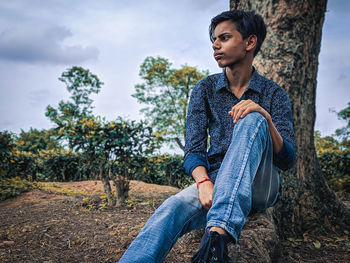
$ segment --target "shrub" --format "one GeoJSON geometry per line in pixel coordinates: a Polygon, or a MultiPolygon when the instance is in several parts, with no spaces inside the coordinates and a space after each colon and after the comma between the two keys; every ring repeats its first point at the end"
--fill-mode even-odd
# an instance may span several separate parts
{"type": "Polygon", "coordinates": [[[96,176],[88,168],[85,164],[88,162],[85,155],[81,153],[75,153],[71,151],[65,150],[44,150],[39,152],[38,157],[39,167],[38,171],[41,173],[38,176],[38,180],[43,181],[79,181],[83,180],[96,179],[96,176]]]}
{"type": "Polygon", "coordinates": [[[24,179],[18,178],[20,177],[17,177],[13,178],[1,178],[0,181],[0,201],[2,201],[8,198],[17,196],[18,195],[23,192],[28,191],[33,188],[37,188],[38,186],[36,183],[30,182],[24,179]]]}
{"type": "Polygon", "coordinates": [[[139,162],[142,163],[142,167],[139,168],[135,175],[135,179],[144,181],[144,182],[163,185],[169,185],[180,188],[183,188],[193,183],[193,179],[187,174],[183,166],[183,157],[180,155],[175,155],[163,154],[161,155],[155,155],[142,159],[144,160],[139,162]]]}
{"type": "Polygon", "coordinates": [[[345,141],[340,142],[331,136],[321,137],[320,133],[317,130],[315,133],[315,146],[322,172],[330,188],[334,191],[345,191],[350,193],[350,147],[349,141],[343,140],[345,141]]]}

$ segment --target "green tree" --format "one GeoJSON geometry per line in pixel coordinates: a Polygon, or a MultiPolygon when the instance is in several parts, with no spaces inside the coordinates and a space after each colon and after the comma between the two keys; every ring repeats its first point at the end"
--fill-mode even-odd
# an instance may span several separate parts
{"type": "Polygon", "coordinates": [[[20,151],[25,151],[34,153],[38,153],[39,150],[47,150],[60,149],[62,148],[55,137],[55,132],[53,129],[45,130],[44,129],[40,130],[31,128],[30,129],[27,133],[23,129],[17,138],[16,141],[17,146],[20,151]]]}
{"type": "Polygon", "coordinates": [[[63,140],[68,141],[69,148],[73,151],[85,154],[87,160],[83,165],[98,177],[102,181],[109,205],[114,205],[114,200],[109,180],[114,180],[116,184],[117,200],[118,205],[122,203],[127,196],[130,175],[135,167],[141,165],[135,161],[139,156],[146,155],[153,152],[158,146],[161,141],[160,138],[155,136],[151,128],[141,122],[129,121],[118,118],[113,121],[107,121],[103,118],[92,115],[92,101],[89,96],[93,93],[98,93],[103,83],[99,81],[98,77],[92,74],[87,70],[78,67],[74,67],[62,74],[60,80],[66,84],[68,90],[71,94],[71,101],[59,103],[58,110],[48,105],[46,114],[56,125],[57,136],[63,140]],[[116,172],[115,176],[112,172],[116,172]]]}
{"type": "Polygon", "coordinates": [[[0,132],[0,178],[1,178],[5,177],[11,166],[11,163],[13,163],[13,159],[12,157],[17,147],[15,143],[15,137],[13,133],[6,131],[2,131],[4,132],[0,132]]]}
{"type": "Polygon", "coordinates": [[[320,131],[315,131],[315,145],[316,151],[319,161],[322,173],[326,180],[328,185],[332,190],[337,192],[342,191],[350,192],[350,148],[349,141],[343,140],[341,143],[331,136],[321,137],[320,131]]]}
{"type": "Polygon", "coordinates": [[[96,94],[100,92],[101,87],[104,83],[100,81],[98,77],[92,73],[87,69],[75,66],[63,72],[59,80],[65,84],[67,89],[71,94],[70,99],[72,101],[60,101],[57,110],[49,105],[48,104],[46,111],[46,116],[58,126],[55,129],[60,140],[64,136],[68,141],[68,145],[71,150],[73,148],[71,136],[67,136],[66,132],[73,123],[81,118],[90,116],[92,113],[92,100],[89,96],[94,93],[96,94]]]}
{"type": "Polygon", "coordinates": [[[350,139],[350,102],[348,102],[348,106],[339,112],[337,114],[339,119],[347,122],[347,125],[344,127],[336,130],[335,132],[336,136],[340,137],[344,141],[349,141],[350,139]]]}
{"type": "Polygon", "coordinates": [[[158,136],[164,136],[165,139],[172,147],[175,143],[184,151],[184,146],[186,119],[189,95],[192,89],[195,84],[210,73],[207,71],[201,71],[193,67],[185,65],[178,69],[172,68],[172,64],[167,59],[159,57],[147,57],[141,65],[139,75],[142,79],[144,83],[135,85],[135,92],[132,96],[136,98],[139,103],[147,105],[141,111],[154,128],[158,136]]]}
{"type": "Polygon", "coordinates": [[[7,178],[16,177],[20,177],[23,179],[36,179],[37,165],[37,160],[36,155],[30,152],[25,152],[18,149],[16,142],[16,135],[7,131],[3,131],[5,132],[0,132],[0,178],[9,177],[7,178]]]}
{"type": "Polygon", "coordinates": [[[92,113],[92,105],[93,100],[89,96],[93,93],[98,94],[101,88],[104,83],[100,81],[98,77],[90,72],[90,70],[75,66],[63,72],[59,80],[66,84],[67,91],[72,94],[70,98],[74,101],[75,105],[79,108],[81,115],[87,115],[92,113]]]}

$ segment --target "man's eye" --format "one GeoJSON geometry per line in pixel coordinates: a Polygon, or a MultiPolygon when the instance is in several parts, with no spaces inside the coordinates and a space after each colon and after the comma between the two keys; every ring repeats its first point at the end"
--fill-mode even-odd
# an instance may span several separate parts
{"type": "Polygon", "coordinates": [[[229,39],[229,36],[223,36],[222,35],[221,40],[225,41],[229,39]]]}

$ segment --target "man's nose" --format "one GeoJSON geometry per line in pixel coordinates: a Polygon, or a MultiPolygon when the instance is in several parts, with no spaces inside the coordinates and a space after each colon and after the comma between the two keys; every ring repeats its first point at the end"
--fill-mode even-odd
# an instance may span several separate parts
{"type": "Polygon", "coordinates": [[[212,45],[213,50],[218,50],[220,47],[218,43],[219,42],[215,40],[212,45]]]}

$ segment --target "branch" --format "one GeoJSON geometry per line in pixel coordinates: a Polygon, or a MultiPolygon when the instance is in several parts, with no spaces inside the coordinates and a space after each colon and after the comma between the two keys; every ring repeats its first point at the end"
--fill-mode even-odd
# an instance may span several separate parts
{"type": "Polygon", "coordinates": [[[181,141],[178,137],[175,137],[174,139],[178,145],[181,149],[182,150],[184,151],[184,146],[181,141]]]}

